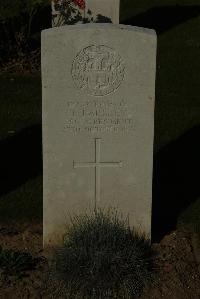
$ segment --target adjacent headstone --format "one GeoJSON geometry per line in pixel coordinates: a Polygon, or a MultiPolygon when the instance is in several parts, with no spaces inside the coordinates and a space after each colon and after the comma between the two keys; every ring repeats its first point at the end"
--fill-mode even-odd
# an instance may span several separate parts
{"type": "Polygon", "coordinates": [[[86,11],[90,10],[94,19],[98,20],[98,22],[104,23],[108,23],[119,24],[120,10],[120,0],[86,0],[86,7],[85,11],[88,12],[86,11]]]}
{"type": "Polygon", "coordinates": [[[145,233],[149,238],[151,233],[151,208],[152,186],[154,113],[155,82],[156,64],[156,35],[153,30],[121,25],[104,24],[70,25],[42,31],[42,70],[43,92],[43,146],[44,168],[44,245],[54,245],[60,242],[71,215],[93,210],[98,207],[117,208],[125,217],[129,215],[130,225],[145,233]]]}
{"type": "Polygon", "coordinates": [[[119,24],[120,10],[120,0],[85,0],[85,7],[84,9],[74,4],[71,0],[71,6],[75,8],[76,12],[74,13],[71,12],[72,15],[68,15],[68,12],[66,8],[67,0],[57,0],[59,1],[52,0],[52,27],[57,27],[65,25],[68,20],[70,25],[70,23],[80,23],[82,22],[78,17],[76,21],[77,12],[79,12],[82,19],[84,18],[87,19],[87,22],[108,23],[119,24]],[[72,20],[72,22],[69,21],[72,20]]]}

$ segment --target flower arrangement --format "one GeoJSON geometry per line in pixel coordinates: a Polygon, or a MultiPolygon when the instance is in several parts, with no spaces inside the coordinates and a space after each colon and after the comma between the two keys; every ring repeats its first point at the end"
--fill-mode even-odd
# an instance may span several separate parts
{"type": "Polygon", "coordinates": [[[85,0],[73,0],[74,4],[78,6],[79,8],[83,10],[84,8],[85,10],[85,0]]]}
{"type": "Polygon", "coordinates": [[[86,8],[85,0],[52,0],[52,6],[53,14],[52,18],[53,18],[52,22],[54,27],[57,26],[66,25],[66,24],[70,25],[78,23],[85,23],[93,21],[93,19],[91,16],[91,12],[89,11],[85,12],[85,6],[86,8]]]}
{"type": "Polygon", "coordinates": [[[68,24],[68,25],[72,25],[78,23],[112,23],[111,19],[107,17],[100,14],[94,16],[90,10],[88,9],[86,12],[86,0],[52,0],[52,27],[56,27],[68,24]]]}

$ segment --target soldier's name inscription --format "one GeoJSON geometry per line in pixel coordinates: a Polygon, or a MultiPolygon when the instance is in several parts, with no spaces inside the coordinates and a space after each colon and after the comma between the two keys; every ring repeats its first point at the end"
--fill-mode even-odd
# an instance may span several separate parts
{"type": "Polygon", "coordinates": [[[73,133],[86,132],[90,133],[103,132],[115,132],[113,133],[122,132],[126,132],[134,130],[135,124],[134,126],[133,112],[125,100],[118,101],[118,102],[111,100],[105,99],[100,101],[96,100],[78,101],[80,100],[75,101],[75,100],[66,102],[66,113],[65,130],[73,133]]]}

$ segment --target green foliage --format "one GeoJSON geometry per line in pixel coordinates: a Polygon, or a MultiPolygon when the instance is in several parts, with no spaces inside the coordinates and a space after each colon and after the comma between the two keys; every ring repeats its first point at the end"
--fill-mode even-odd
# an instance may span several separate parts
{"type": "Polygon", "coordinates": [[[1,44],[0,49],[1,59],[4,55],[4,54],[8,56],[11,52],[17,53],[19,56],[23,53],[28,49],[28,42],[31,36],[32,32],[32,24],[34,19],[39,11],[50,4],[50,0],[28,0],[30,1],[22,0],[5,0],[0,2],[0,24],[1,44]]]}
{"type": "Polygon", "coordinates": [[[49,5],[50,1],[48,0],[27,0],[29,1],[23,0],[11,0],[13,1],[7,0],[5,0],[0,2],[0,21],[1,21],[5,22],[6,20],[11,19],[15,17],[19,17],[20,15],[25,14],[31,15],[38,10],[38,9],[46,6],[49,5]]]}
{"type": "Polygon", "coordinates": [[[19,16],[19,14],[21,6],[21,1],[13,1],[5,0],[0,2],[0,21],[3,22],[4,22],[8,19],[13,18],[19,16]]]}
{"type": "Polygon", "coordinates": [[[30,253],[16,251],[4,249],[0,246],[0,272],[6,275],[14,275],[20,277],[24,275],[25,271],[29,270],[34,268],[35,262],[30,253]]]}
{"type": "MultiPolygon", "coordinates": [[[[60,293],[63,288],[62,298],[120,298],[131,298],[140,293],[151,277],[151,251],[149,241],[130,228],[127,221],[119,217],[117,211],[111,211],[105,212],[98,209],[95,213],[73,218],[71,226],[66,234],[62,248],[56,251],[54,264],[55,278],[61,282],[62,288],[58,288],[60,293]]],[[[58,290],[56,287],[55,297],[59,297],[58,290]]]]}
{"type": "Polygon", "coordinates": [[[186,208],[180,215],[178,219],[178,223],[177,224],[179,228],[186,227],[191,230],[195,235],[196,233],[198,237],[199,235],[199,241],[200,239],[200,197],[186,208]]]}

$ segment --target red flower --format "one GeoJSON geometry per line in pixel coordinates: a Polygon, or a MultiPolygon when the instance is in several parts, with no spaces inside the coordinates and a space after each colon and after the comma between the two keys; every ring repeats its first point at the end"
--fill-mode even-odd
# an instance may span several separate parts
{"type": "Polygon", "coordinates": [[[85,9],[85,0],[73,0],[74,4],[76,5],[81,9],[85,9]]]}

